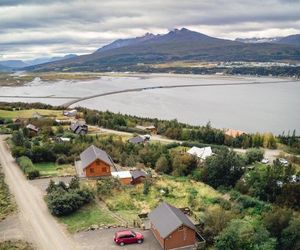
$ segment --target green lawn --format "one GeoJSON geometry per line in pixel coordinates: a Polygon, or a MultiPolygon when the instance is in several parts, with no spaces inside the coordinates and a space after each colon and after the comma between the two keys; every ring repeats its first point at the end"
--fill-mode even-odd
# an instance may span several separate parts
{"type": "Polygon", "coordinates": [[[196,196],[194,200],[194,204],[195,212],[207,205],[207,206],[212,204],[207,204],[209,200],[214,200],[221,197],[223,195],[211,187],[203,183],[189,180],[188,178],[179,178],[167,176],[163,176],[153,180],[149,193],[146,195],[143,194],[143,184],[135,186],[131,188],[127,188],[120,190],[115,190],[107,197],[104,200],[110,210],[114,212],[131,224],[137,217],[138,213],[145,213],[149,212],[159,204],[160,200],[164,200],[169,203],[177,207],[191,207],[191,205],[188,198],[192,189],[196,191],[196,196]],[[166,191],[169,193],[162,193],[166,191]]]}
{"type": "Polygon", "coordinates": [[[34,166],[36,169],[40,171],[40,175],[43,176],[61,176],[69,174],[71,175],[75,174],[75,170],[73,166],[69,164],[59,165],[53,162],[50,162],[46,163],[35,163],[34,166]]]}
{"type": "Polygon", "coordinates": [[[61,217],[59,219],[62,223],[66,224],[69,231],[73,233],[79,230],[81,230],[87,228],[92,225],[112,225],[117,224],[117,221],[112,217],[110,215],[103,211],[94,203],[94,204],[87,205],[70,215],[61,217]]]}
{"type": "Polygon", "coordinates": [[[14,111],[0,110],[0,117],[8,119],[18,118],[32,118],[33,114],[38,113],[41,115],[50,117],[63,118],[62,111],[60,110],[56,110],[38,109],[29,109],[27,110],[18,110],[14,111]]]}

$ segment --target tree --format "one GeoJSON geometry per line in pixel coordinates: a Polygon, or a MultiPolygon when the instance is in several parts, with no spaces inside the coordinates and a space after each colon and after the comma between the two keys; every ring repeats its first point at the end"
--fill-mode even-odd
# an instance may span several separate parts
{"type": "Polygon", "coordinates": [[[276,247],[276,240],[269,237],[269,232],[260,224],[256,221],[252,220],[248,218],[244,218],[243,220],[239,219],[232,220],[229,224],[220,234],[217,238],[216,245],[216,249],[221,250],[251,250],[255,249],[268,250],[274,250],[276,247]]]}
{"type": "Polygon", "coordinates": [[[155,171],[159,173],[170,173],[171,169],[171,167],[170,163],[165,155],[162,155],[157,161],[155,165],[155,171]]]}
{"type": "Polygon", "coordinates": [[[266,227],[273,237],[280,238],[282,231],[288,226],[294,212],[290,209],[280,208],[278,207],[273,209],[273,211],[266,213],[263,220],[266,227]]]}
{"type": "Polygon", "coordinates": [[[205,212],[204,223],[204,228],[203,235],[209,245],[214,243],[214,238],[226,227],[228,223],[231,219],[233,217],[231,213],[218,206],[214,207],[212,207],[208,208],[205,212]]]}
{"type": "Polygon", "coordinates": [[[24,142],[25,142],[25,138],[22,130],[21,129],[17,131],[15,131],[13,132],[12,139],[13,143],[17,146],[23,146],[24,142]]]}
{"type": "Polygon", "coordinates": [[[149,179],[146,179],[143,184],[143,193],[144,195],[148,195],[149,191],[150,191],[151,183],[149,179]]]}
{"type": "Polygon", "coordinates": [[[72,189],[79,189],[80,187],[80,182],[78,177],[76,176],[77,177],[73,177],[70,182],[69,184],[69,188],[72,189]]]}
{"type": "Polygon", "coordinates": [[[281,237],[280,247],[282,250],[286,249],[293,250],[299,250],[300,248],[300,219],[299,217],[292,219],[288,227],[283,230],[281,237]]]}
{"type": "Polygon", "coordinates": [[[217,154],[207,158],[205,162],[202,174],[202,180],[213,187],[216,188],[222,185],[230,187],[230,186],[234,186],[239,179],[243,175],[244,171],[243,169],[244,163],[243,159],[233,151],[226,148],[222,148],[217,154]]]}

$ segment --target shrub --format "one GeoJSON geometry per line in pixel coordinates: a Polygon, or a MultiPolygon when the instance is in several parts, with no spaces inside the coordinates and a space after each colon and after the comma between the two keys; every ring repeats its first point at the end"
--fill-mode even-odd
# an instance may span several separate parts
{"type": "Polygon", "coordinates": [[[49,185],[47,189],[47,194],[46,198],[48,207],[52,214],[58,216],[67,215],[72,213],[77,210],[84,205],[89,203],[94,200],[94,195],[92,191],[88,188],[84,188],[80,189],[79,184],[77,179],[72,179],[69,188],[62,182],[56,185],[53,181],[50,181],[49,185]]]}
{"type": "Polygon", "coordinates": [[[100,199],[101,199],[101,196],[106,196],[110,194],[113,189],[119,189],[121,185],[119,181],[115,178],[111,177],[112,178],[106,178],[98,181],[97,184],[97,193],[100,199]]]}
{"type": "Polygon", "coordinates": [[[246,152],[246,164],[250,164],[255,162],[259,162],[263,159],[264,155],[264,151],[260,149],[256,148],[251,148],[253,149],[248,149],[246,152]]]}
{"type": "Polygon", "coordinates": [[[22,157],[17,158],[17,162],[19,166],[20,166],[22,170],[26,175],[28,179],[34,179],[40,176],[40,174],[38,170],[34,168],[34,166],[31,160],[26,156],[22,156],[22,157]]]}

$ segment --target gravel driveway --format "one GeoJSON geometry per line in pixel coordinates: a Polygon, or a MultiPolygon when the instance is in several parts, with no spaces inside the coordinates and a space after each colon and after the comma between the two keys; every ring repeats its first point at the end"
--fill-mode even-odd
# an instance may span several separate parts
{"type": "Polygon", "coordinates": [[[144,235],[145,241],[141,244],[134,244],[126,245],[122,247],[117,245],[113,242],[113,238],[116,231],[122,230],[122,228],[116,228],[112,229],[107,229],[92,231],[75,233],[74,237],[75,241],[80,245],[80,249],[87,250],[112,250],[116,249],[123,250],[141,250],[139,249],[148,250],[158,250],[162,249],[159,244],[150,230],[143,231],[139,230],[135,230],[140,232],[144,235]]]}

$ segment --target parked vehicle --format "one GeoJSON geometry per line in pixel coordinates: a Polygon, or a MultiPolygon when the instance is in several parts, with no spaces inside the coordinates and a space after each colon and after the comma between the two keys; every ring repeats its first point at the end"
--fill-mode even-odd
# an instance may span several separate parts
{"type": "Polygon", "coordinates": [[[115,233],[114,240],[115,243],[121,246],[125,246],[123,245],[128,244],[136,243],[140,244],[143,242],[144,238],[144,237],[141,233],[132,231],[130,230],[123,230],[125,231],[120,231],[115,233]]]}
{"type": "Polygon", "coordinates": [[[288,165],[288,161],[286,159],[280,158],[279,157],[279,161],[282,165],[287,166],[288,165]]]}
{"type": "Polygon", "coordinates": [[[266,164],[270,163],[269,162],[269,160],[265,158],[263,159],[262,159],[261,163],[266,164]]]}

